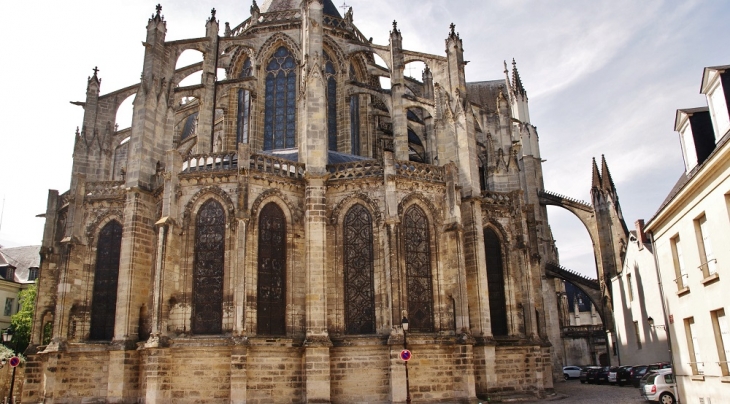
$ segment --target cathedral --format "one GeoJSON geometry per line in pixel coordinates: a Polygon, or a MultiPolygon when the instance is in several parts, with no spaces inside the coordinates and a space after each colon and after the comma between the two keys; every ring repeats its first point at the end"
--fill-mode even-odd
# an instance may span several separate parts
{"type": "Polygon", "coordinates": [[[65,193],[49,190],[37,302],[22,396],[22,402],[67,403],[310,403],[462,402],[515,395],[542,397],[552,391],[554,376],[562,377],[555,281],[545,276],[545,265],[558,261],[543,202],[542,162],[536,129],[530,122],[527,94],[514,61],[491,81],[467,82],[462,41],[453,24],[444,23],[445,53],[441,56],[405,49],[395,20],[386,45],[376,44],[357,29],[352,8],[341,14],[330,0],[270,0],[250,6],[250,18],[235,26],[220,23],[213,8],[200,37],[168,41],[161,7],[148,19],[141,81],[103,94],[97,68],[88,80],[83,120],[76,131],[70,187],[65,193]],[[115,123],[120,103],[134,96],[132,127],[120,129],[115,123]],[[179,68],[177,60],[186,49],[201,52],[204,61],[179,68]],[[407,64],[425,65],[420,81],[405,74],[407,64]],[[201,73],[200,84],[183,86],[182,79],[201,73]],[[407,363],[400,358],[405,348],[413,355],[407,363]]]}

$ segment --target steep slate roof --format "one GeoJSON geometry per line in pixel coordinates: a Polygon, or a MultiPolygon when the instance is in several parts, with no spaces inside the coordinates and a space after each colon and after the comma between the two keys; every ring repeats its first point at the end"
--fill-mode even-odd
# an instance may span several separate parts
{"type": "MultiPolygon", "coordinates": [[[[266,0],[260,8],[261,13],[298,9],[302,0],[266,0]]],[[[324,6],[323,10],[324,14],[339,18],[342,18],[336,7],[331,0],[324,0],[324,6]]]]}
{"type": "Polygon", "coordinates": [[[0,249],[0,266],[4,260],[9,265],[15,268],[15,279],[10,280],[23,283],[27,282],[29,270],[31,268],[39,268],[40,264],[40,246],[25,246],[21,247],[4,248],[0,249]]]}
{"type": "Polygon", "coordinates": [[[473,103],[480,105],[489,111],[497,111],[496,102],[499,92],[501,91],[506,99],[508,99],[507,89],[506,88],[504,79],[496,80],[466,83],[467,88],[468,100],[473,103]]]}

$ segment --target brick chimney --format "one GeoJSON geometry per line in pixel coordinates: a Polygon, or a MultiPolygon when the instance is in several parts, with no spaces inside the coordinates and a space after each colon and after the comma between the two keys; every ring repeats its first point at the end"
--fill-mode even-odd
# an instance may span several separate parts
{"type": "Polygon", "coordinates": [[[645,221],[642,219],[638,219],[635,223],[637,242],[640,251],[644,248],[644,244],[648,243],[648,239],[645,232],[644,233],[645,221]]]}

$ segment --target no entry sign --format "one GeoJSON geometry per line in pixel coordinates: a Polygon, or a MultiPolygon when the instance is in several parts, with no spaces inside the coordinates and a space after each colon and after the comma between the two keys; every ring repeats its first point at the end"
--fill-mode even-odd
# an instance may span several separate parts
{"type": "Polygon", "coordinates": [[[412,354],[410,350],[405,349],[400,352],[400,359],[402,359],[404,361],[408,361],[412,358],[412,354]]]}
{"type": "Polygon", "coordinates": [[[9,363],[12,367],[17,367],[20,363],[20,359],[16,356],[12,356],[14,357],[10,358],[9,363]]]}

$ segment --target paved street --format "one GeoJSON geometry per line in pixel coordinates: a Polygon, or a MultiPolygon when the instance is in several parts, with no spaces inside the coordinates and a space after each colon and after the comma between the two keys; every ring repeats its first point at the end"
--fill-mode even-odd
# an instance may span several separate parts
{"type": "Polygon", "coordinates": [[[635,404],[644,403],[648,403],[640,397],[638,389],[631,386],[618,387],[605,384],[601,385],[586,384],[582,384],[577,379],[555,384],[555,390],[558,395],[567,397],[550,401],[531,401],[528,403],[540,403],[553,402],[562,404],[585,403],[602,403],[621,404],[630,403],[635,404]]]}

